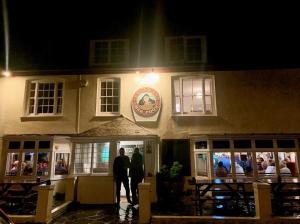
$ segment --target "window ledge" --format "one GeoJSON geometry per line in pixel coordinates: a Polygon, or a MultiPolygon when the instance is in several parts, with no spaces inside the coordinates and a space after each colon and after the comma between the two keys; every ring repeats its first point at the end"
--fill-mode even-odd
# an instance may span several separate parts
{"type": "Polygon", "coordinates": [[[122,115],[120,114],[98,114],[100,115],[95,115],[94,118],[108,117],[119,117],[122,115]]]}
{"type": "Polygon", "coordinates": [[[59,120],[64,117],[62,116],[64,115],[40,115],[36,116],[23,116],[21,117],[21,121],[43,121],[48,120],[50,121],[55,120],[59,120]]]}
{"type": "Polygon", "coordinates": [[[217,114],[172,114],[172,117],[217,117],[217,114]]]}

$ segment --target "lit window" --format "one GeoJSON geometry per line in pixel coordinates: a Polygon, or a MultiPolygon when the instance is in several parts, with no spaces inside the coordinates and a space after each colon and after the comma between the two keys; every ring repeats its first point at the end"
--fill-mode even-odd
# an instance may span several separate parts
{"type": "Polygon", "coordinates": [[[299,173],[298,168],[297,153],[295,152],[278,152],[279,166],[280,175],[285,176],[292,176],[297,177],[299,173]]]}
{"type": "Polygon", "coordinates": [[[119,115],[120,103],[120,80],[118,79],[98,79],[98,84],[97,105],[97,109],[96,111],[97,115],[119,115]]]}
{"type": "Polygon", "coordinates": [[[257,170],[259,176],[272,176],[276,175],[277,171],[276,170],[276,166],[274,152],[256,152],[256,156],[257,170]]]}
{"type": "Polygon", "coordinates": [[[173,77],[173,114],[200,115],[216,115],[215,101],[214,88],[214,80],[212,76],[202,76],[196,77],[173,77]]]}
{"type": "Polygon", "coordinates": [[[63,82],[34,80],[36,81],[30,81],[28,85],[28,91],[27,114],[31,116],[40,115],[58,115],[62,114],[63,98],[63,86],[64,86],[63,82]]]}
{"type": "Polygon", "coordinates": [[[213,155],[213,161],[214,173],[215,177],[226,177],[231,175],[231,153],[229,152],[214,152],[213,155]]]}
{"type": "Polygon", "coordinates": [[[128,40],[124,39],[116,39],[112,40],[92,40],[90,46],[91,55],[90,58],[90,65],[114,65],[125,64],[128,62],[129,54],[128,52],[129,44],[128,40]]]}
{"type": "Polygon", "coordinates": [[[205,36],[181,36],[179,37],[170,37],[166,38],[166,57],[167,63],[174,64],[189,64],[202,63],[206,63],[206,40],[205,36]]]}
{"type": "Polygon", "coordinates": [[[70,153],[56,153],[55,158],[55,175],[65,175],[69,173],[69,161],[70,153]]]}
{"type": "Polygon", "coordinates": [[[76,174],[81,174],[102,173],[108,173],[109,165],[109,148],[110,144],[108,142],[104,143],[97,143],[91,144],[93,143],[81,144],[76,144],[75,149],[75,154],[74,169],[76,174]]]}
{"type": "Polygon", "coordinates": [[[247,176],[252,177],[253,175],[253,163],[252,156],[251,152],[236,152],[235,154],[234,152],[235,160],[235,172],[237,176],[247,176]]]}

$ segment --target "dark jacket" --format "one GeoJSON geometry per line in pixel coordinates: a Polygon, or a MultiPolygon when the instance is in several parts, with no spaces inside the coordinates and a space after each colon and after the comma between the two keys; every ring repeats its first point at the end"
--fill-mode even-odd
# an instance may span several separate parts
{"type": "Polygon", "coordinates": [[[130,169],[129,173],[130,175],[133,180],[142,181],[142,180],[144,177],[143,160],[143,158],[141,154],[139,153],[135,153],[132,155],[130,169]]]}
{"type": "Polygon", "coordinates": [[[130,162],[129,157],[124,155],[125,156],[119,156],[115,158],[113,166],[113,173],[115,178],[122,178],[127,177],[127,170],[130,166],[130,162]]]}

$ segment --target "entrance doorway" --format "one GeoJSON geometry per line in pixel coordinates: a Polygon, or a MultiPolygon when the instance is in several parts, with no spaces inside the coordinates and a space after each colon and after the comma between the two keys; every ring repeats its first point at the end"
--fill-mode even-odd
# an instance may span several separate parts
{"type": "MultiPolygon", "coordinates": [[[[132,156],[134,152],[134,150],[137,146],[139,149],[139,150],[143,157],[144,159],[144,141],[120,141],[117,145],[117,155],[119,155],[119,150],[122,146],[125,150],[125,155],[129,157],[130,161],[131,161],[132,156]]],[[[126,192],[124,187],[122,183],[121,188],[121,202],[127,202],[126,197],[126,192]]],[[[129,185],[130,187],[130,181],[131,181],[129,176],[129,185]]],[[[129,170],[127,171],[129,172],[129,170]]],[[[129,175],[129,173],[127,174],[129,175]]]]}

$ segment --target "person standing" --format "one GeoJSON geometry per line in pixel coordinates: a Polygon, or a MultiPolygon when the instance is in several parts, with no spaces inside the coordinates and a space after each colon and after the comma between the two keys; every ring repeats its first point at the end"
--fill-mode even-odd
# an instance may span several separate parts
{"type": "Polygon", "coordinates": [[[144,177],[143,161],[143,157],[142,156],[139,152],[139,148],[135,148],[131,160],[130,170],[129,172],[131,179],[131,186],[132,198],[133,204],[137,204],[138,202],[138,196],[137,198],[138,192],[138,184],[141,183],[144,177]]]}
{"type": "Polygon", "coordinates": [[[130,197],[129,181],[128,179],[127,170],[130,166],[130,162],[129,157],[125,155],[125,151],[124,148],[120,148],[119,150],[119,154],[121,154],[115,158],[113,165],[113,171],[114,179],[116,182],[117,206],[118,205],[119,207],[120,202],[120,198],[121,184],[122,182],[126,191],[126,195],[128,203],[132,204],[130,197]]]}

